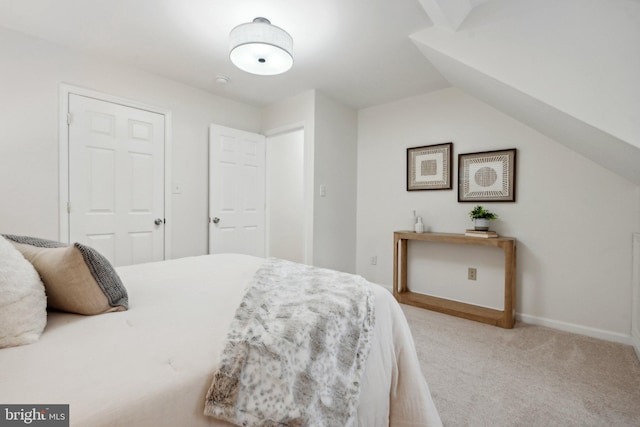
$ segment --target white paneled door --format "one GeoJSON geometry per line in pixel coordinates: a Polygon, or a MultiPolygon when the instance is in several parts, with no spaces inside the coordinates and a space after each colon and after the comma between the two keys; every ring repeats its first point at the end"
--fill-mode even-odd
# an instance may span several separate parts
{"type": "Polygon", "coordinates": [[[209,253],[238,253],[264,257],[265,249],[265,136],[216,125],[210,125],[209,200],[209,253]]]}
{"type": "Polygon", "coordinates": [[[69,94],[69,241],[84,243],[95,248],[113,264],[118,266],[164,260],[164,128],[165,115],[75,94],[69,94]]]}

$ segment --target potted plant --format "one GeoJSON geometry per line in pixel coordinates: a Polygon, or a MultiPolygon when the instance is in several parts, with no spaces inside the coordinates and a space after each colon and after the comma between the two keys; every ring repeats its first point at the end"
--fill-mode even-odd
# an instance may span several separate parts
{"type": "Polygon", "coordinates": [[[474,221],[474,226],[475,230],[481,231],[485,231],[489,230],[489,221],[497,219],[498,215],[485,209],[482,205],[476,205],[469,213],[470,218],[474,221]]]}

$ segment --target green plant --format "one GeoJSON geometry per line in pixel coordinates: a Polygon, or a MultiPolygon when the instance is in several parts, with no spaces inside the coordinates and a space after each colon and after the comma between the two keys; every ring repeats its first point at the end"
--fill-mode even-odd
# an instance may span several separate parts
{"type": "Polygon", "coordinates": [[[485,209],[484,207],[480,205],[476,205],[469,213],[470,218],[473,220],[477,219],[481,219],[494,220],[498,218],[498,215],[485,209]]]}

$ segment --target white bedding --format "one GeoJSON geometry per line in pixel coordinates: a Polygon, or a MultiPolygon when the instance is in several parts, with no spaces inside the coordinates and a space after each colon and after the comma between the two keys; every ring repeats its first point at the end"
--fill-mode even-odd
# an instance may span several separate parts
{"type": "MultiPolygon", "coordinates": [[[[72,426],[90,427],[95,426],[227,426],[231,425],[203,415],[205,394],[211,382],[212,373],[225,341],[226,333],[245,287],[264,259],[240,255],[225,254],[195,257],[117,268],[118,272],[129,294],[130,307],[129,311],[90,316],[50,312],[43,336],[34,344],[0,350],[0,404],[70,404],[70,421],[72,426]]],[[[419,367],[412,338],[402,311],[388,291],[374,284],[376,321],[371,353],[367,361],[358,410],[358,425],[365,427],[390,426],[419,426],[442,425],[419,367]]]]}

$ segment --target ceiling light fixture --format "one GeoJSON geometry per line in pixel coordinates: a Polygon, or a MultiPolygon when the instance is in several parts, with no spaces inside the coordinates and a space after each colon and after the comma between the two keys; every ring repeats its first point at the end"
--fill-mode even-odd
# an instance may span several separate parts
{"type": "Polygon", "coordinates": [[[269,20],[258,16],[252,22],[239,25],[230,31],[230,59],[235,66],[249,73],[260,75],[274,75],[283,73],[289,70],[293,64],[293,39],[287,32],[280,28],[271,24],[269,20]]]}

